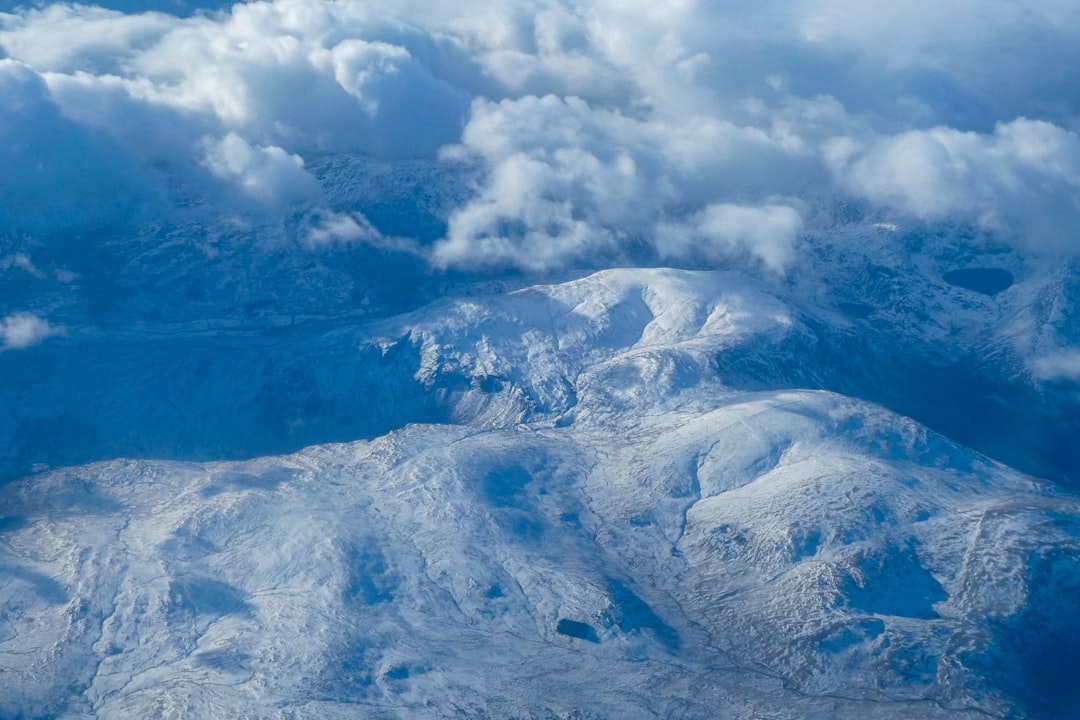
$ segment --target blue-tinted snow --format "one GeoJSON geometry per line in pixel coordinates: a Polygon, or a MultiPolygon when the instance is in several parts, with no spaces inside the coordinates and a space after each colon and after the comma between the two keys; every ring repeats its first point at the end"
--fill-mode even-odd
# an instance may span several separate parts
{"type": "Polygon", "coordinates": [[[359,705],[417,717],[593,711],[602,716],[752,716],[755,707],[813,717],[965,717],[1036,705],[1052,682],[1037,668],[1040,657],[999,651],[1031,633],[1045,607],[1075,610],[1066,570],[1059,585],[1042,583],[1036,554],[1075,552],[1077,507],[1071,499],[906,419],[860,401],[820,391],[748,392],[732,388],[716,358],[793,330],[797,315],[756,281],[738,273],[659,270],[607,271],[573,282],[450,300],[341,332],[357,366],[381,376],[389,427],[371,429],[372,441],[311,447],[294,455],[231,464],[120,460],[40,474],[5,486],[3,600],[7,605],[0,645],[14,655],[54,648],[49,666],[64,670],[62,685],[9,664],[12,687],[3,712],[142,714],[158,702],[179,703],[198,715],[212,707],[306,709],[344,718],[359,705]],[[411,386],[441,414],[425,423],[399,389],[411,386]],[[1034,584],[1049,588],[1032,604],[1034,584]],[[415,362],[382,362],[402,354],[415,362]]]}
{"type": "Polygon", "coordinates": [[[106,0],[99,5],[0,3],[0,716],[639,717],[1071,717],[1077,610],[1080,324],[1076,237],[1080,159],[1075,86],[1080,12],[1052,2],[778,4],[493,2],[440,5],[421,0],[106,0]]]}

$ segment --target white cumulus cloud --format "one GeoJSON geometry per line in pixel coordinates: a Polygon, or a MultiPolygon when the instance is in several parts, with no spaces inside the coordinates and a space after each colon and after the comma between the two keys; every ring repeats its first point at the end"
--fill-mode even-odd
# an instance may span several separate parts
{"type": "Polygon", "coordinates": [[[690,258],[715,259],[743,251],[757,258],[773,271],[783,272],[794,259],[796,240],[803,227],[803,221],[799,211],[789,205],[775,204],[752,206],[723,203],[710,205],[684,222],[664,224],[658,228],[656,243],[662,257],[680,259],[690,258]]]}
{"type": "Polygon", "coordinates": [[[428,252],[435,267],[535,270],[628,261],[725,261],[738,254],[778,269],[792,262],[792,236],[824,214],[803,211],[837,196],[860,198],[882,214],[981,225],[1009,241],[1045,252],[1076,254],[1077,150],[1080,116],[1074,69],[1080,65],[1080,6],[1062,0],[894,3],[850,0],[740,2],[587,0],[511,0],[438,4],[417,0],[264,0],[185,17],[133,11],[137,0],[114,1],[128,13],[60,2],[0,14],[0,122],[6,141],[0,148],[0,220],[14,232],[46,233],[125,218],[168,220],[179,186],[192,189],[218,217],[237,206],[266,217],[299,203],[323,218],[341,216],[303,235],[310,248],[380,232],[361,223],[365,207],[324,206],[318,183],[307,171],[319,157],[357,153],[390,162],[440,158],[470,189],[445,215],[446,233],[428,252]]]}
{"type": "Polygon", "coordinates": [[[1076,243],[1070,229],[1080,220],[1080,136],[1047,122],[1021,119],[998,125],[992,133],[965,132],[943,127],[911,131],[875,139],[863,147],[847,139],[834,140],[827,154],[844,187],[851,193],[927,220],[961,220],[1014,234],[1028,244],[1041,249],[1066,250],[1076,243]]]}
{"type": "Polygon", "coordinates": [[[0,350],[15,349],[24,349],[40,343],[52,335],[62,334],[60,329],[50,325],[48,321],[34,314],[26,312],[19,312],[0,319],[0,350]]]}
{"type": "MultiPolygon", "coordinates": [[[[485,170],[475,198],[452,213],[446,238],[435,246],[434,257],[442,265],[474,268],[489,265],[541,270],[576,262],[592,263],[648,248],[666,258],[717,258],[729,250],[748,249],[775,268],[783,264],[780,248],[801,225],[795,210],[758,209],[755,216],[767,223],[760,232],[732,228],[738,222],[723,210],[736,206],[721,202],[727,196],[751,192],[775,166],[802,163],[802,151],[787,147],[782,139],[761,130],[703,117],[689,127],[666,120],[642,120],[615,109],[594,106],[579,98],[548,95],[496,102],[478,101],[460,144],[444,151],[446,159],[478,163],[485,170]],[[679,242],[673,241],[673,220],[709,205],[705,219],[694,220],[702,231],[686,231],[679,242]],[[760,240],[762,248],[749,247],[760,240]]],[[[783,180],[765,186],[789,188],[783,180]]]]}
{"type": "Polygon", "coordinates": [[[274,146],[254,147],[237,134],[230,133],[219,140],[210,138],[206,139],[203,163],[216,176],[236,183],[253,196],[266,201],[280,201],[315,194],[315,180],[305,172],[302,158],[274,146]]]}

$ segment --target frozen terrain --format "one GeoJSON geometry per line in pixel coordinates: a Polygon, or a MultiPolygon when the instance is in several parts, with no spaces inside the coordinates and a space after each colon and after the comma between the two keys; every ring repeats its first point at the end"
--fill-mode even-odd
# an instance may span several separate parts
{"type": "MultiPolygon", "coordinates": [[[[5,669],[0,715],[35,717],[621,717],[960,718],[1060,712],[1077,699],[1056,668],[1074,659],[1080,504],[1054,487],[1018,473],[882,407],[822,390],[737,390],[746,378],[725,376],[730,355],[791,365],[777,353],[798,323],[790,307],[743,274],[660,270],[611,270],[566,283],[437,303],[406,314],[329,331],[306,348],[318,357],[345,351],[358,377],[354,412],[376,437],[239,462],[111,461],[41,474],[3,487],[0,660],[5,669]]],[[[213,347],[238,341],[209,335],[213,347]]]]}
{"type": "Polygon", "coordinates": [[[1076,720],[1080,712],[1080,274],[1080,4],[1055,0],[750,2],[583,0],[103,0],[101,4],[0,0],[0,720],[296,718],[1076,720]]]}

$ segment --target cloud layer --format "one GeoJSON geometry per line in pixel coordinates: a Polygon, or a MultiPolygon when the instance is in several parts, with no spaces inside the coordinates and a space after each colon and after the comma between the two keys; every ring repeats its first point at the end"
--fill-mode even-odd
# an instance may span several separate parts
{"type": "Polygon", "coordinates": [[[1075,68],[1080,66],[1080,7],[1060,0],[1042,0],[1020,7],[1010,2],[764,2],[725,4],[672,0],[640,4],[620,0],[467,2],[438,7],[418,0],[275,0],[178,17],[114,3],[128,13],[87,6],[58,4],[0,14],[0,166],[0,220],[8,234],[48,235],[86,224],[169,218],[182,207],[180,187],[200,197],[202,212],[268,218],[290,214],[320,219],[299,235],[311,251],[351,241],[416,252],[408,237],[390,244],[358,207],[327,207],[323,184],[307,170],[312,160],[352,152],[391,161],[425,157],[454,169],[470,190],[446,218],[446,235],[424,252],[433,268],[534,271],[634,261],[699,264],[749,262],[781,273],[795,259],[800,234],[822,216],[806,210],[838,196],[859,199],[886,216],[977,225],[1029,250],[1075,254],[1080,204],[1080,109],[1075,68]]]}

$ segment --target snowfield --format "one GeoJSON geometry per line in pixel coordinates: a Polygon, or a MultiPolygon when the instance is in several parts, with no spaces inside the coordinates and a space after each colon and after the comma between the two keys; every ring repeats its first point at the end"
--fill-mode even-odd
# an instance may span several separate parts
{"type": "Polygon", "coordinates": [[[745,718],[984,718],[1060,712],[1041,698],[1078,699],[1057,668],[1074,660],[1080,568],[1080,503],[1072,494],[996,462],[881,406],[824,390],[748,390],[747,367],[797,368],[789,342],[808,326],[795,305],[741,273],[614,269],[569,282],[435,303],[403,315],[328,329],[305,346],[331,368],[351,366],[356,388],[372,388],[369,403],[349,408],[371,438],[240,461],[179,462],[121,459],[44,472],[0,487],[0,717],[745,718]]]}

